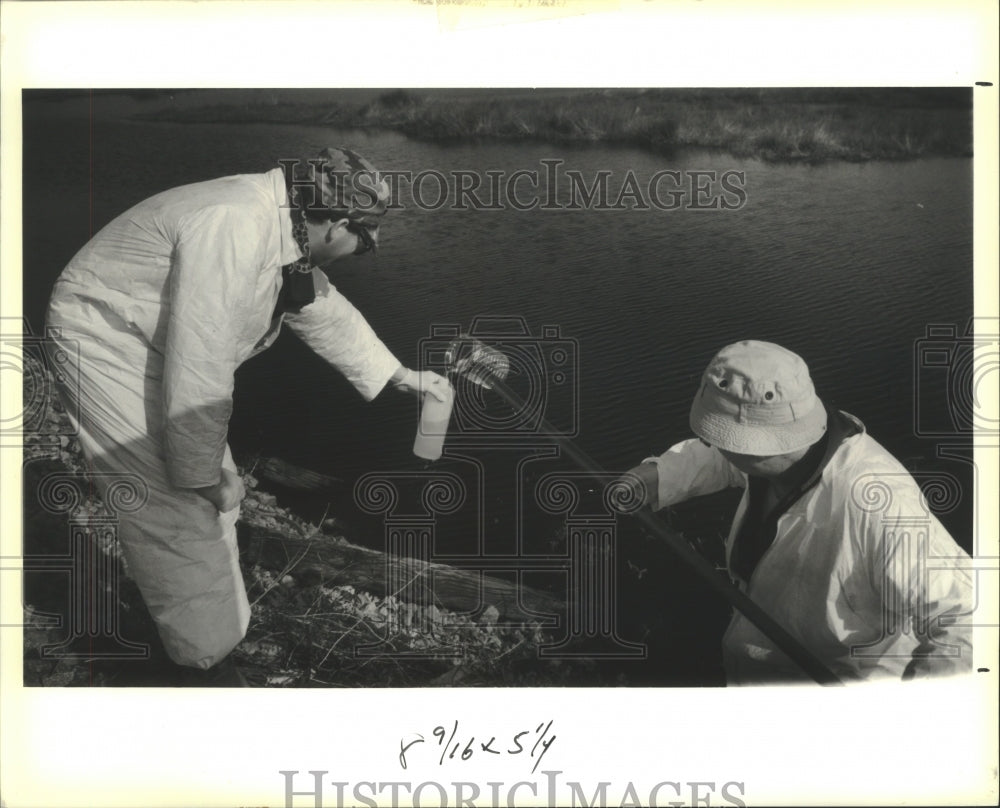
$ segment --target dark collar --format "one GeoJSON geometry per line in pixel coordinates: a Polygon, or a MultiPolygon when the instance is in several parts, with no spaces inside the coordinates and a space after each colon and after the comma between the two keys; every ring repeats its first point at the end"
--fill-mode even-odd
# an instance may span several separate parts
{"type": "MultiPolygon", "coordinates": [[[[829,411],[826,431],[820,439],[812,445],[795,468],[796,475],[801,481],[781,498],[773,510],[781,514],[807,491],[819,482],[824,470],[845,440],[860,431],[856,422],[839,410],[833,409],[829,411]]],[[[764,481],[758,478],[750,478],[751,483],[765,488],[764,481]]]]}
{"type": "Polygon", "coordinates": [[[296,312],[315,301],[315,288],[313,280],[307,227],[304,212],[290,194],[289,200],[292,225],[292,234],[302,254],[299,259],[282,267],[282,285],[274,313],[275,317],[286,312],[296,312]]]}

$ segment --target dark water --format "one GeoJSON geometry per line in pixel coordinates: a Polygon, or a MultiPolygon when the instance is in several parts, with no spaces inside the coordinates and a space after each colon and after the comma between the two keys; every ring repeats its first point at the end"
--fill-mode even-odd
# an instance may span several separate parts
{"type": "MultiPolygon", "coordinates": [[[[914,396],[930,397],[920,411],[945,419],[946,372],[914,361],[928,326],[947,323],[962,332],[972,312],[972,166],[970,160],[936,159],[899,164],[776,166],[711,154],[656,155],[628,149],[489,144],[429,144],[394,135],[341,132],[322,127],[145,124],[27,104],[25,111],[25,316],[39,329],[50,284],[88,235],[126,207],[166,187],[233,173],[265,171],[283,157],[311,155],[327,144],[350,144],[384,170],[544,172],[543,160],[558,159],[591,182],[599,170],[613,171],[609,185],[615,195],[630,169],[643,184],[659,170],[745,172],[746,203],[739,210],[419,210],[413,205],[391,213],[383,228],[380,255],[342,261],[336,284],[362,311],[401,361],[414,367],[434,323],[468,327],[475,317],[521,317],[534,335],[553,325],[577,356],[578,396],[552,399],[552,420],[578,418],[577,444],[608,469],[621,470],[687,436],[687,408],[703,367],[719,347],[742,338],[778,341],[806,357],[821,397],[865,420],[870,432],[911,468],[953,474],[967,492],[972,479],[963,462],[936,459],[936,439],[921,436],[914,422],[914,396]]],[[[236,456],[274,455],[345,479],[344,489],[322,500],[296,503],[315,518],[327,507],[356,524],[363,539],[381,544],[381,522],[353,509],[350,486],[361,473],[416,468],[411,449],[417,413],[413,400],[389,393],[368,404],[287,334],[272,350],[250,361],[239,373],[231,440],[236,456]]],[[[513,550],[511,535],[521,530],[534,551],[558,549],[558,526],[525,503],[520,525],[512,514],[519,450],[469,450],[485,476],[483,502],[440,525],[438,551],[473,552],[480,536],[493,552],[513,550]]],[[[971,501],[941,516],[962,544],[970,548],[971,501]]],[[[717,538],[729,516],[715,504],[688,519],[717,538]]],[[[637,538],[622,554],[637,566],[667,575],[637,538]]],[[[471,475],[470,461],[446,460],[444,466],[471,475]]],[[[566,462],[536,462],[537,474],[566,462]]]]}

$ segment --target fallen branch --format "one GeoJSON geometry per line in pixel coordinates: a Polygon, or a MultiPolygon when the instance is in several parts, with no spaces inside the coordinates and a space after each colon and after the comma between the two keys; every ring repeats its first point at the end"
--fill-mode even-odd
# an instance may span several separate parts
{"type": "Polygon", "coordinates": [[[254,468],[254,475],[290,489],[305,491],[312,491],[329,490],[343,485],[343,480],[308,469],[300,467],[279,458],[267,457],[259,459],[254,468]]]}
{"type": "Polygon", "coordinates": [[[391,594],[406,602],[437,605],[454,612],[475,613],[490,605],[496,608],[500,618],[511,620],[548,615],[562,617],[566,611],[565,601],[550,594],[506,580],[441,564],[403,557],[393,557],[392,579],[408,581],[398,592],[387,592],[390,557],[384,552],[354,545],[321,533],[316,534],[307,539],[277,534],[257,526],[249,525],[250,541],[247,561],[269,570],[281,570],[283,576],[293,560],[299,577],[327,585],[349,585],[384,596],[391,594]]]}

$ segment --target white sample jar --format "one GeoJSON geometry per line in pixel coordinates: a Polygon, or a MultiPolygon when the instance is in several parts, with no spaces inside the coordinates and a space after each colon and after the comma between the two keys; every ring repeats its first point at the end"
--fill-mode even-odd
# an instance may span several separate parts
{"type": "Polygon", "coordinates": [[[450,385],[441,385],[436,388],[445,394],[445,401],[440,401],[429,393],[424,392],[417,432],[413,448],[414,455],[432,461],[440,458],[449,423],[454,401],[454,391],[450,385]]]}

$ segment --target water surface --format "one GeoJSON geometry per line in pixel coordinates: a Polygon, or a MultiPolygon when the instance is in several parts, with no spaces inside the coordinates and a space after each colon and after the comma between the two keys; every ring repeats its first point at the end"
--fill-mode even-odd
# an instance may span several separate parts
{"type": "MultiPolygon", "coordinates": [[[[687,410],[701,371],[718,347],[746,337],[778,342],[806,357],[822,398],[861,417],[875,437],[912,468],[951,473],[967,487],[971,480],[962,462],[936,459],[936,443],[914,429],[914,397],[922,371],[914,362],[916,346],[930,324],[952,324],[962,331],[972,312],[971,160],[943,159],[890,163],[777,166],[706,153],[665,156],[624,148],[571,148],[537,144],[432,144],[393,134],[342,132],[325,127],[140,124],[108,115],[52,114],[58,105],[39,103],[25,107],[24,310],[32,326],[40,330],[47,295],[59,271],[90,234],[128,206],[166,187],[228,174],[269,170],[281,158],[312,155],[328,144],[350,144],[383,169],[401,171],[544,172],[544,160],[553,160],[589,179],[606,170],[616,191],[629,170],[643,182],[659,170],[741,172],[747,201],[738,210],[500,210],[418,209],[404,192],[405,209],[391,212],[383,228],[380,255],[345,260],[337,269],[337,287],[357,305],[403,363],[419,365],[421,344],[436,323],[468,327],[475,317],[522,317],[534,335],[553,325],[576,353],[578,395],[571,404],[561,397],[552,420],[577,419],[577,444],[608,469],[622,470],[688,436],[687,410]]],[[[231,439],[236,456],[274,455],[344,479],[344,488],[321,500],[296,503],[316,518],[327,508],[357,525],[359,539],[381,545],[381,522],[355,510],[350,493],[355,478],[372,471],[416,468],[411,448],[417,413],[415,401],[387,393],[368,405],[288,334],[272,349],[239,371],[231,439]]],[[[518,531],[532,552],[562,551],[558,525],[527,502],[520,522],[514,514],[517,450],[472,451],[489,482],[476,511],[440,522],[438,552],[471,552],[482,539],[495,551],[512,551],[518,531]]],[[[621,561],[653,572],[634,581],[639,592],[658,574],[671,586],[684,585],[654,547],[628,536],[621,561]]],[[[971,502],[941,516],[962,544],[970,548],[971,502]]],[[[729,515],[714,505],[685,523],[719,538],[729,515]]],[[[691,632],[689,624],[659,616],[656,631],[691,632]]],[[[447,459],[444,465],[472,475],[469,464],[447,459]]],[[[933,391],[939,405],[946,381],[939,373],[933,391]]],[[[561,461],[541,461],[538,474],[561,461]]]]}

